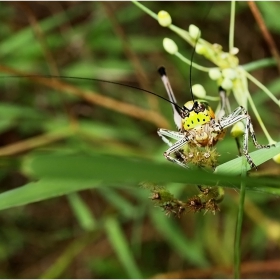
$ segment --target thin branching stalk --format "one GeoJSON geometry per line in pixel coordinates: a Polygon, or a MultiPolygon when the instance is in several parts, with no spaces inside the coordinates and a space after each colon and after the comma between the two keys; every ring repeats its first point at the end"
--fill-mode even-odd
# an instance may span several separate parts
{"type": "Polygon", "coordinates": [[[188,64],[193,66],[195,68],[201,71],[206,72],[210,72],[208,71],[212,68],[208,67],[205,67],[195,63],[196,62],[192,62],[191,64],[191,61],[182,55],[178,52],[174,54],[176,55],[176,56],[184,62],[188,64]]]}
{"type": "MultiPolygon", "coordinates": [[[[238,210],[237,220],[235,236],[234,249],[234,276],[236,279],[240,278],[240,273],[241,253],[241,236],[243,219],[244,209],[244,204],[246,189],[246,185],[244,181],[242,181],[240,187],[240,196],[238,210]]],[[[246,178],[246,168],[247,162],[245,156],[243,156],[242,163],[242,172],[241,176],[246,178]]]]}
{"type": "Polygon", "coordinates": [[[255,78],[247,72],[245,70],[244,74],[245,72],[246,77],[254,83],[268,95],[278,106],[280,105],[279,101],[266,87],[255,78]]]}
{"type": "MultiPolygon", "coordinates": [[[[246,186],[244,181],[242,181],[240,187],[240,196],[238,208],[238,211],[235,236],[234,253],[234,276],[236,279],[240,278],[240,274],[241,252],[241,236],[243,219],[244,209],[244,202],[245,198],[246,186]]],[[[234,36],[235,14],[235,1],[232,1],[231,4],[230,31],[229,29],[229,52],[233,51],[234,45],[234,36]]],[[[247,162],[245,156],[242,157],[241,175],[242,177],[246,177],[246,168],[247,162]]]]}
{"type": "Polygon", "coordinates": [[[156,20],[158,19],[158,18],[157,14],[156,14],[146,7],[137,1],[132,1],[132,3],[133,3],[148,14],[153,18],[156,20]]]}
{"type": "Polygon", "coordinates": [[[248,100],[253,111],[263,131],[265,135],[268,140],[269,143],[274,143],[274,142],[267,130],[258,112],[257,108],[256,108],[252,98],[250,94],[246,95],[248,96],[248,100]]]}

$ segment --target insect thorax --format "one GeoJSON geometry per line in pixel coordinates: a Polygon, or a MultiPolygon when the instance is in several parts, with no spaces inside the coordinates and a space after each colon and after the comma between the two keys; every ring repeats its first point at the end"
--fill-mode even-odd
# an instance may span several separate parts
{"type": "Polygon", "coordinates": [[[184,104],[184,108],[186,108],[189,112],[188,116],[183,119],[182,120],[182,128],[185,130],[189,130],[195,128],[196,126],[200,126],[210,122],[213,119],[215,119],[215,115],[212,109],[208,104],[207,102],[198,101],[192,102],[194,101],[188,101],[188,102],[184,104]],[[193,105],[197,105],[196,107],[193,105]]]}
{"type": "Polygon", "coordinates": [[[189,145],[199,146],[203,147],[207,146],[211,147],[215,145],[219,140],[223,139],[225,134],[225,130],[217,130],[217,128],[215,120],[215,116],[214,112],[207,102],[198,101],[194,102],[189,100],[184,106],[189,112],[188,116],[182,119],[182,131],[185,131],[186,135],[190,138],[189,145]]]}
{"type": "Polygon", "coordinates": [[[217,131],[214,125],[215,121],[213,118],[213,120],[207,123],[200,125],[198,125],[195,127],[186,131],[185,130],[186,135],[190,138],[189,145],[199,146],[202,147],[207,147],[205,146],[211,147],[215,145],[218,141],[223,139],[225,135],[226,130],[221,130],[217,131]]]}

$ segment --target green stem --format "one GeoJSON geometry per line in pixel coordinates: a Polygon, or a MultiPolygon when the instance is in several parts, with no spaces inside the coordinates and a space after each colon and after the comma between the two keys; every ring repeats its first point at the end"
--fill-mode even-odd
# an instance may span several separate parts
{"type": "Polygon", "coordinates": [[[248,72],[256,70],[262,68],[266,67],[273,66],[277,65],[275,58],[267,58],[263,59],[248,63],[249,64],[242,65],[243,69],[247,71],[248,72]]]}
{"type": "Polygon", "coordinates": [[[205,100],[216,101],[220,101],[220,98],[218,97],[210,96],[208,95],[204,97],[205,100]]]}
{"type": "Polygon", "coordinates": [[[231,10],[230,21],[229,38],[229,53],[231,53],[234,47],[234,35],[235,19],[235,1],[231,1],[231,10]]]}
{"type": "Polygon", "coordinates": [[[255,78],[251,75],[248,72],[244,71],[245,74],[249,80],[250,80],[254,83],[268,95],[279,107],[279,104],[280,106],[279,101],[266,87],[255,78]]]}
{"type": "Polygon", "coordinates": [[[195,43],[195,40],[191,38],[191,37],[188,32],[172,24],[168,26],[168,28],[177,34],[182,38],[187,41],[190,45],[194,47],[195,43]]]}
{"type": "Polygon", "coordinates": [[[256,108],[252,98],[251,97],[251,96],[248,91],[247,96],[248,100],[251,107],[261,127],[269,143],[275,142],[274,141],[271,137],[264,124],[256,108]]]}
{"type": "MultiPolygon", "coordinates": [[[[166,28],[168,28],[176,33],[188,42],[193,46],[194,46],[195,42],[191,37],[188,32],[172,24],[171,24],[166,28]]],[[[132,3],[133,3],[138,7],[148,14],[153,18],[158,21],[158,15],[153,12],[149,9],[140,3],[136,1],[132,1],[132,3]]]]}
{"type": "MultiPolygon", "coordinates": [[[[240,277],[240,273],[241,253],[241,237],[243,218],[244,208],[244,204],[246,189],[246,185],[244,181],[241,182],[240,191],[240,197],[238,210],[237,221],[235,237],[234,248],[234,277],[237,279],[241,278],[240,277]]],[[[246,169],[247,161],[245,157],[243,155],[242,164],[242,170],[241,177],[246,177],[246,169]]]]}
{"type": "Polygon", "coordinates": [[[156,14],[149,9],[147,8],[143,5],[137,1],[130,1],[137,6],[152,17],[156,20],[158,20],[158,18],[157,14],[156,14]]]}
{"type": "MultiPolygon", "coordinates": [[[[208,71],[212,68],[202,66],[197,64],[193,62],[192,61],[192,66],[197,69],[204,72],[210,72],[208,71]]],[[[175,55],[176,56],[184,62],[190,65],[191,65],[191,61],[183,56],[183,55],[178,52],[176,52],[175,55]]]]}

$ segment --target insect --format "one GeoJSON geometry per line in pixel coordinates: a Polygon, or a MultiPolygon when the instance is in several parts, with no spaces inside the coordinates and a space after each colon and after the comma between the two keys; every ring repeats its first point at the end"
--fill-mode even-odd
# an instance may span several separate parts
{"type": "MultiPolygon", "coordinates": [[[[174,121],[178,131],[173,131],[163,128],[159,128],[157,132],[161,139],[170,147],[163,153],[166,159],[183,167],[186,168],[188,160],[182,150],[183,147],[187,145],[190,147],[214,147],[218,141],[223,139],[226,133],[227,128],[242,120],[245,120],[245,129],[243,145],[243,153],[252,169],[257,168],[250,156],[248,152],[248,144],[249,134],[251,135],[255,147],[259,149],[264,148],[269,148],[275,145],[262,145],[258,143],[256,137],[250,117],[246,109],[240,106],[227,116],[225,116],[225,98],[226,94],[223,88],[219,86],[219,94],[221,98],[221,107],[219,116],[215,116],[215,113],[206,101],[192,100],[185,103],[182,108],[178,105],[164,67],[160,67],[158,70],[168,95],[168,99],[148,90],[125,84],[100,79],[90,78],[89,80],[129,87],[138,90],[152,94],[170,103],[173,110],[174,121]],[[176,140],[173,144],[168,138],[176,140]]],[[[28,77],[43,77],[48,78],[52,77],[59,78],[70,78],[83,79],[87,80],[87,78],[75,77],[54,76],[32,75],[28,77]]],[[[5,76],[8,77],[21,77],[19,76],[5,76]]],[[[193,98],[192,91],[191,94],[193,98]]]]}
{"type": "MultiPolygon", "coordinates": [[[[220,140],[224,138],[227,128],[242,120],[245,120],[245,129],[243,145],[243,153],[247,160],[251,168],[257,168],[248,152],[248,144],[249,134],[251,135],[254,144],[257,149],[266,148],[270,148],[272,145],[260,145],[257,141],[250,116],[245,108],[240,106],[227,116],[223,113],[216,117],[213,111],[207,102],[195,100],[189,101],[182,107],[178,106],[164,67],[160,67],[158,70],[166,90],[173,109],[174,121],[178,131],[173,131],[162,128],[158,129],[158,134],[169,147],[164,153],[166,159],[185,168],[188,167],[186,163],[187,159],[181,149],[186,145],[198,147],[213,147],[220,140]],[[173,144],[168,138],[176,140],[173,144]]],[[[225,90],[221,87],[219,87],[219,92],[220,96],[225,96],[225,90]]],[[[221,112],[225,112],[224,108],[225,104],[222,102],[221,112]]]]}

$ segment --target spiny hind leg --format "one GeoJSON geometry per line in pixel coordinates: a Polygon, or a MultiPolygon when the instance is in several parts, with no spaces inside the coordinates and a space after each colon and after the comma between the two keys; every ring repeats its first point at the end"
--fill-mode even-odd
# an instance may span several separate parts
{"type": "Polygon", "coordinates": [[[181,166],[187,169],[187,165],[183,162],[187,159],[186,158],[181,148],[188,142],[188,138],[183,134],[179,132],[172,131],[164,129],[158,129],[158,134],[165,143],[169,146],[168,150],[164,152],[164,155],[166,159],[181,166]],[[174,144],[170,142],[168,138],[167,137],[177,140],[174,144]],[[175,157],[172,157],[171,154],[175,154],[175,157]]]}
{"type": "Polygon", "coordinates": [[[246,122],[246,127],[245,132],[243,138],[244,139],[243,142],[243,153],[247,160],[247,161],[249,164],[251,168],[252,170],[253,168],[257,170],[257,167],[253,161],[250,155],[249,156],[248,147],[249,130],[250,122],[250,121],[248,118],[246,122]]]}
{"type": "Polygon", "coordinates": [[[251,118],[248,113],[246,109],[241,106],[235,110],[235,111],[225,118],[222,119],[220,123],[221,128],[224,129],[235,124],[237,122],[245,119],[246,120],[244,136],[243,147],[243,153],[247,160],[251,168],[253,168],[257,169],[257,168],[249,154],[248,149],[248,141],[249,135],[250,133],[254,144],[257,149],[265,148],[269,148],[275,145],[262,145],[258,143],[256,137],[251,120],[251,118]]]}
{"type": "Polygon", "coordinates": [[[248,153],[248,142],[249,134],[250,132],[254,144],[257,149],[268,148],[269,148],[276,145],[263,145],[259,144],[256,138],[256,135],[254,131],[250,116],[249,116],[247,112],[243,107],[244,113],[245,115],[246,113],[246,126],[245,130],[243,148],[243,152],[247,160],[251,167],[251,168],[255,168],[257,171],[257,167],[254,163],[252,159],[248,153]]]}
{"type": "Polygon", "coordinates": [[[257,149],[268,148],[276,146],[274,144],[270,145],[265,145],[259,144],[256,138],[256,135],[254,131],[250,116],[249,116],[247,112],[247,117],[246,130],[247,128],[250,132],[254,144],[257,149]]]}

